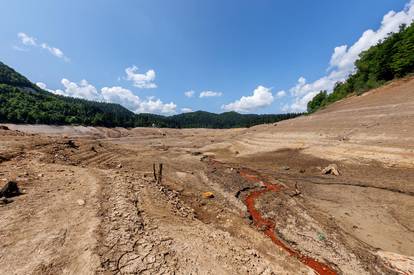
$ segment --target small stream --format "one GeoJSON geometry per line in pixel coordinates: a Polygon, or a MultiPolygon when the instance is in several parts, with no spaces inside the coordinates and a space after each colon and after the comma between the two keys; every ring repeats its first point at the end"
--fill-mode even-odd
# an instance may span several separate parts
{"type": "Polygon", "coordinates": [[[250,174],[246,169],[240,170],[240,175],[247,180],[251,182],[257,183],[259,182],[264,185],[265,189],[260,190],[251,192],[245,199],[245,203],[252,218],[255,225],[260,228],[264,228],[264,234],[270,238],[272,242],[286,251],[292,256],[297,258],[300,261],[312,269],[318,274],[322,275],[326,275],[337,274],[336,271],[331,268],[327,265],[316,260],[310,257],[304,255],[299,252],[294,250],[283,242],[276,236],[275,231],[275,223],[269,219],[265,219],[258,210],[255,206],[255,201],[259,198],[264,194],[268,192],[278,192],[282,189],[281,185],[272,184],[265,181],[261,179],[257,176],[250,174]]]}
{"type": "MultiPolygon", "coordinates": [[[[275,224],[272,220],[264,218],[260,212],[255,206],[256,200],[266,193],[271,192],[278,192],[282,190],[282,185],[269,183],[264,178],[257,176],[257,172],[247,169],[240,169],[240,176],[252,183],[260,183],[266,188],[259,190],[250,192],[245,199],[245,203],[256,227],[264,229],[263,233],[271,239],[273,243],[284,250],[304,264],[314,270],[318,275],[337,275],[336,271],[327,265],[301,253],[301,252],[295,250],[279,239],[275,233],[275,224]]],[[[210,158],[210,163],[223,166],[224,164],[214,159],[210,158]]]]}

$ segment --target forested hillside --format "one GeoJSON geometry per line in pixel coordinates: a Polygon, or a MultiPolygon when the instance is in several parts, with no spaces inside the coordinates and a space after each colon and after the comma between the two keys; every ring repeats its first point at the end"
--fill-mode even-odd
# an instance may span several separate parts
{"type": "Polygon", "coordinates": [[[73,98],[56,95],[41,89],[26,78],[8,66],[0,62],[0,122],[9,123],[47,124],[64,125],[70,124],[75,125],[84,125],[114,127],[146,127],[151,126],[177,128],[196,128],[200,127],[209,128],[223,128],[246,127],[264,123],[271,123],[297,116],[300,114],[260,115],[244,115],[233,112],[219,114],[215,114],[201,111],[177,115],[169,117],[151,114],[136,114],[118,104],[90,101],[82,99],[73,98]]]}
{"type": "Polygon", "coordinates": [[[361,53],[359,59],[355,62],[356,70],[354,74],[350,75],[346,81],[336,84],[331,95],[326,91],[320,91],[308,104],[307,109],[310,114],[318,109],[343,98],[351,94],[355,94],[359,95],[371,89],[379,87],[388,81],[406,76],[414,72],[414,23],[408,27],[403,25],[398,33],[391,34],[385,39],[376,45],[361,53]]]}
{"type": "Polygon", "coordinates": [[[187,113],[166,117],[168,127],[177,128],[225,128],[245,127],[249,127],[260,124],[271,123],[279,121],[296,117],[301,114],[291,114],[267,115],[245,114],[240,114],[236,112],[227,112],[220,114],[211,113],[202,111],[195,112],[187,113]]]}

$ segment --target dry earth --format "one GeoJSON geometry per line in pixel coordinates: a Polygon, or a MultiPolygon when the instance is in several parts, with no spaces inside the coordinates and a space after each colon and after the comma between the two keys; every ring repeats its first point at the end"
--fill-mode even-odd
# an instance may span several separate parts
{"type": "Polygon", "coordinates": [[[414,79],[405,79],[358,97],[352,97],[337,103],[315,114],[271,125],[263,125],[245,129],[219,130],[195,129],[182,130],[168,129],[141,129],[7,125],[8,129],[0,129],[0,185],[13,179],[24,193],[0,205],[0,274],[313,274],[316,270],[321,274],[414,274],[414,79]],[[337,164],[340,176],[322,175],[321,170],[330,164],[337,164]],[[163,163],[162,181],[154,181],[153,164],[163,163]],[[211,192],[215,197],[206,198],[204,192],[211,192]],[[253,204],[246,208],[246,202],[254,198],[253,204]],[[273,242],[267,235],[275,235],[273,242]]]}

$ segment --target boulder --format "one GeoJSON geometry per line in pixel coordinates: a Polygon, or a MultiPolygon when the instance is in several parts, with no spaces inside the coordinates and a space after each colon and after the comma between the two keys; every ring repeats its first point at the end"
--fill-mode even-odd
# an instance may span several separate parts
{"type": "Polygon", "coordinates": [[[16,182],[12,181],[10,181],[4,185],[0,190],[0,198],[3,197],[9,198],[12,197],[20,195],[21,193],[18,186],[16,182]]]}

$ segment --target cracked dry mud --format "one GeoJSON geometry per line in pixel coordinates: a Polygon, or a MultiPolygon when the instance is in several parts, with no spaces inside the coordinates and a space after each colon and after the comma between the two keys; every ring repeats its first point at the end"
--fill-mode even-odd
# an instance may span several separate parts
{"type": "Polygon", "coordinates": [[[0,179],[2,185],[11,179],[17,182],[23,194],[0,206],[0,274],[315,274],[414,274],[414,199],[414,127],[412,123],[414,116],[414,79],[401,81],[361,97],[350,98],[311,116],[247,129],[218,130],[196,129],[181,130],[167,129],[138,129],[7,125],[11,130],[0,129],[0,179]],[[323,175],[320,170],[334,162],[341,172],[339,176],[323,175]],[[163,163],[163,178],[161,182],[154,181],[152,168],[154,164],[163,163]],[[203,192],[212,192],[215,197],[203,198],[203,192]]]}

